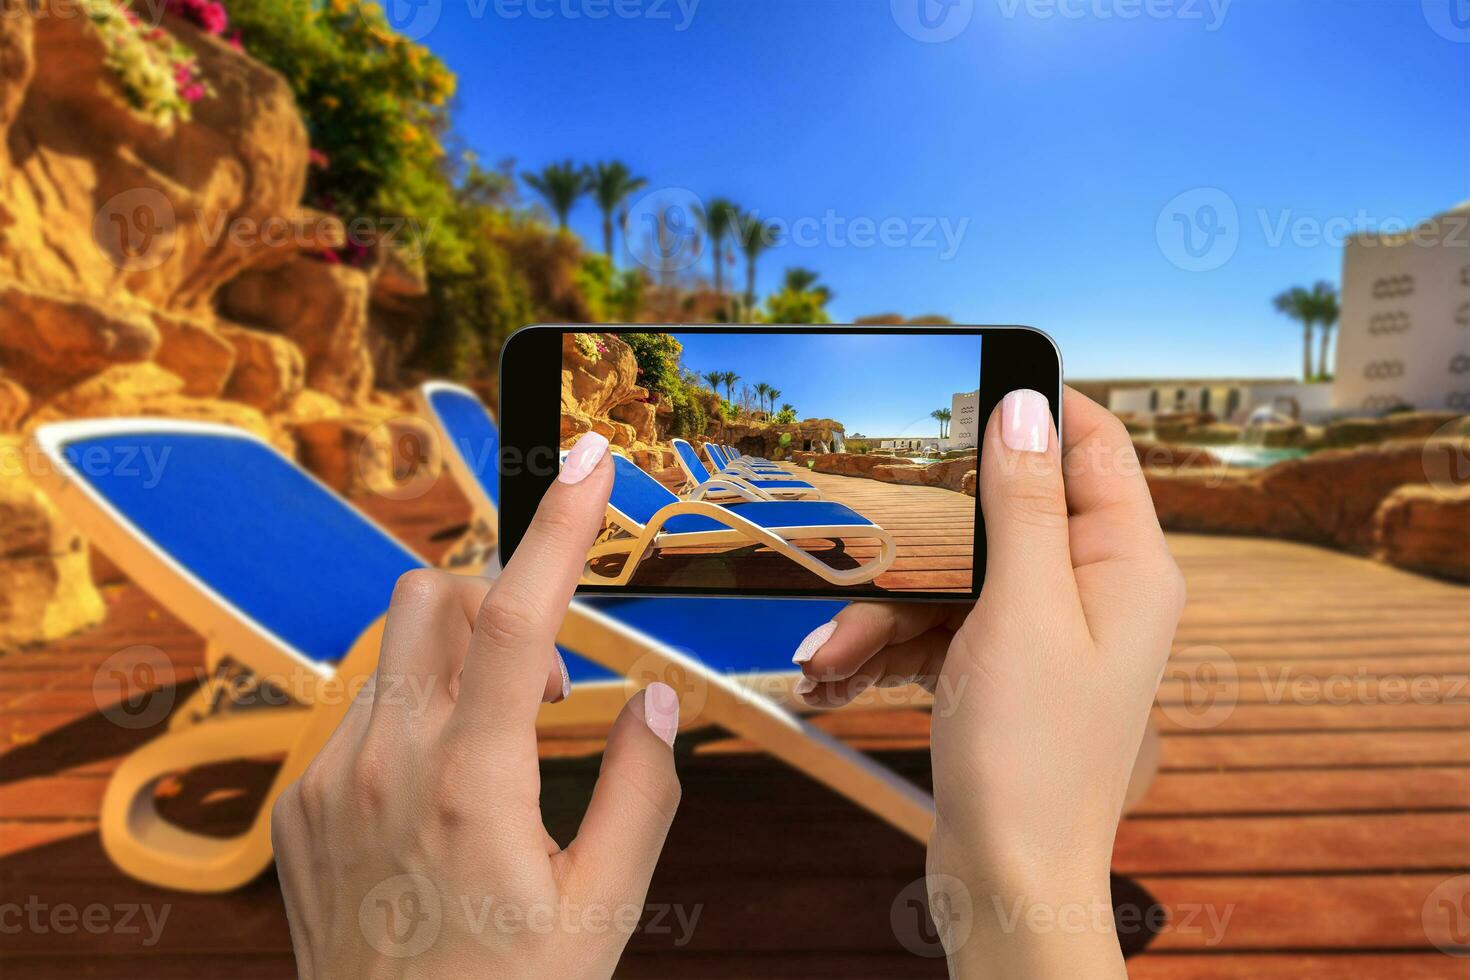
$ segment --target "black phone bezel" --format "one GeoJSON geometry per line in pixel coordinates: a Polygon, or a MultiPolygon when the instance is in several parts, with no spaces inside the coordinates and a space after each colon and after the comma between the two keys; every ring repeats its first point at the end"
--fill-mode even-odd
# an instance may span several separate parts
{"type": "MultiPolygon", "coordinates": [[[[569,332],[790,333],[979,334],[982,338],[979,378],[980,418],[986,421],[1008,391],[1030,389],[1046,393],[1060,433],[1063,372],[1060,350],[1048,335],[1033,327],[1017,325],[925,325],[921,326],[714,324],[537,324],[518,329],[502,346],[500,365],[500,499],[497,547],[502,567],[510,560],[535,514],[538,503],[555,478],[557,451],[560,444],[560,383],[562,336],[569,332]]],[[[978,598],[984,580],[986,561],[983,515],[978,494],[975,499],[974,577],[971,593],[853,591],[837,588],[794,591],[775,589],[720,590],[689,587],[578,586],[578,594],[635,597],[746,597],[888,601],[961,602],[978,598]]]]}

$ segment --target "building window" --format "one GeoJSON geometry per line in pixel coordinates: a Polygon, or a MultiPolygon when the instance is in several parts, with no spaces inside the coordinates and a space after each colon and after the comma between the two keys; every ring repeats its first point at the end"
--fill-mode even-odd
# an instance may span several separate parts
{"type": "Polygon", "coordinates": [[[1207,388],[1201,391],[1200,402],[1200,412],[1209,412],[1212,404],[1212,391],[1207,388]]]}
{"type": "MultiPolygon", "coordinates": [[[[1407,332],[1411,325],[1411,316],[1405,311],[1394,311],[1374,314],[1370,317],[1368,325],[1368,334],[1375,335],[1397,334],[1407,332]]],[[[1470,304],[1465,305],[1470,309],[1470,304]]]]}
{"type": "Polygon", "coordinates": [[[1414,292],[1415,280],[1411,274],[1401,274],[1383,277],[1375,280],[1372,285],[1372,295],[1374,299],[1387,299],[1407,297],[1414,292]]]}
{"type": "Polygon", "coordinates": [[[1240,407],[1241,399],[1241,391],[1237,388],[1230,388],[1227,394],[1225,414],[1227,418],[1233,417],[1240,407]]]}
{"type": "Polygon", "coordinates": [[[1388,380],[1402,377],[1404,373],[1404,365],[1402,361],[1396,360],[1382,360],[1371,362],[1364,366],[1363,377],[1369,380],[1388,380]]]}
{"type": "Polygon", "coordinates": [[[1159,409],[1160,397],[1158,389],[1151,389],[1149,395],[1149,411],[1155,412],[1159,409]]]}

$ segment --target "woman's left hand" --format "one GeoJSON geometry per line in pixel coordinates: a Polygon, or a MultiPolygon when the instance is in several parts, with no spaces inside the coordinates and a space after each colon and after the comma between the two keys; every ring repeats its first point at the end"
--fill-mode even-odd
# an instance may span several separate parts
{"type": "Polygon", "coordinates": [[[375,679],[298,782],[286,789],[273,811],[272,835],[301,977],[608,977],[642,916],[648,884],[680,797],[671,749],[678,720],[678,701],[672,689],[656,683],[629,700],[612,727],[598,782],[577,838],[564,850],[547,834],[541,817],[536,721],[541,702],[565,697],[568,683],[554,642],[592,541],[598,532],[614,476],[606,441],[590,434],[574,449],[513,559],[496,582],[425,569],[404,575],[393,593],[375,679]]]}

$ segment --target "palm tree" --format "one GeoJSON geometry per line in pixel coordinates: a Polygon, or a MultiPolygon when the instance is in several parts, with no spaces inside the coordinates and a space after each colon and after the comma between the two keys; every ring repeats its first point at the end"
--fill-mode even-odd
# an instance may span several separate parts
{"type": "Polygon", "coordinates": [[[701,377],[704,381],[708,383],[711,389],[717,393],[719,387],[723,381],[724,375],[722,371],[713,371],[704,373],[701,377]]]}
{"type": "Polygon", "coordinates": [[[1318,300],[1312,292],[1302,287],[1293,287],[1275,296],[1273,303],[1276,310],[1301,324],[1303,329],[1303,373],[1304,381],[1310,381],[1312,377],[1312,350],[1313,330],[1319,316],[1318,300]]]}
{"type": "Polygon", "coordinates": [[[754,309],[756,302],[756,266],[758,258],[773,246],[776,233],[774,226],[752,214],[747,214],[741,217],[737,234],[738,242],[747,262],[746,277],[746,302],[749,309],[754,309]]]}
{"type": "Polygon", "coordinates": [[[952,416],[951,410],[947,409],[940,409],[932,412],[930,417],[938,421],[940,426],[939,438],[944,439],[947,435],[947,426],[952,416]]]}
{"type": "Polygon", "coordinates": [[[818,296],[823,306],[830,300],[832,295],[830,289],[824,285],[819,284],[819,274],[812,270],[801,267],[788,267],[785,271],[783,282],[783,289],[798,293],[810,292],[818,296]]]}
{"type": "Polygon", "coordinates": [[[1317,310],[1317,321],[1321,328],[1318,376],[1324,379],[1329,376],[1328,360],[1329,344],[1332,331],[1336,328],[1340,314],[1340,307],[1338,295],[1334,287],[1329,282],[1319,281],[1313,288],[1312,293],[1317,310]]]}
{"type": "Polygon", "coordinates": [[[717,295],[724,296],[723,275],[725,240],[736,231],[740,218],[740,208],[731,200],[724,198],[716,198],[711,200],[708,206],[698,212],[698,216],[711,248],[714,271],[714,287],[717,295]]]}
{"type": "Polygon", "coordinates": [[[766,398],[770,391],[770,386],[764,382],[755,384],[754,388],[759,401],[760,411],[764,413],[766,405],[766,398]]]}
{"type": "Polygon", "coordinates": [[[794,406],[790,403],[783,403],[781,407],[781,414],[791,413],[794,417],[795,411],[794,406]]]}
{"type": "Polygon", "coordinates": [[[538,173],[527,172],[522,175],[523,180],[542,197],[555,215],[562,230],[567,228],[569,214],[578,199],[589,190],[589,178],[586,170],[576,166],[568,159],[561,163],[548,164],[538,173]]]}
{"type": "Polygon", "coordinates": [[[609,261],[613,259],[614,214],[622,208],[629,196],[647,185],[647,180],[633,175],[628,167],[621,161],[598,162],[587,174],[587,184],[603,216],[602,225],[604,249],[609,261]]]}
{"type": "Polygon", "coordinates": [[[733,392],[733,387],[736,382],[740,380],[740,376],[736,373],[732,371],[725,371],[722,376],[727,392],[727,401],[734,403],[733,392]]]}

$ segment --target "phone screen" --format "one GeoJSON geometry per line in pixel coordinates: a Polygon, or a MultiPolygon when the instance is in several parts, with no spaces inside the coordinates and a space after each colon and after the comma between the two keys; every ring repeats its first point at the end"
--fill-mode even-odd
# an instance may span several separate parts
{"type": "Polygon", "coordinates": [[[582,584],[642,593],[679,592],[802,595],[938,596],[970,593],[975,589],[976,474],[984,338],[979,330],[838,331],[772,327],[760,329],[562,329],[560,348],[560,446],[564,451],[590,430],[610,439],[616,478],[600,537],[590,553],[582,584]]]}

